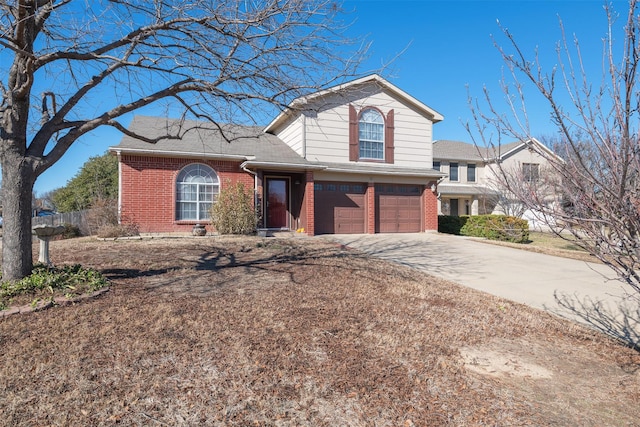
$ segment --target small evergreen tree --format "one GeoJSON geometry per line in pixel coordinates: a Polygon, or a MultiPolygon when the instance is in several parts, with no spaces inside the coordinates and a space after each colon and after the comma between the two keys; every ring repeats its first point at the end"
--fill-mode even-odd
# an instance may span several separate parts
{"type": "Polygon", "coordinates": [[[234,184],[229,183],[221,189],[217,199],[210,210],[211,223],[220,234],[251,234],[255,232],[257,224],[257,218],[254,206],[253,196],[250,191],[246,189],[243,183],[239,182],[234,184]]]}

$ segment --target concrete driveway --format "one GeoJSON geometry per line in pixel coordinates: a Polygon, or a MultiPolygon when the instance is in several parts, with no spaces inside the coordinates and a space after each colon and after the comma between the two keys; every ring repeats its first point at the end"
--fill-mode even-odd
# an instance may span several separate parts
{"type": "Polygon", "coordinates": [[[607,267],[596,263],[589,263],[490,244],[475,239],[436,233],[413,234],[339,235],[330,236],[338,242],[376,257],[402,264],[457,283],[517,302],[548,311],[560,316],[576,320],[621,339],[632,345],[640,345],[640,307],[635,297],[629,297],[629,289],[624,286],[607,267]]]}

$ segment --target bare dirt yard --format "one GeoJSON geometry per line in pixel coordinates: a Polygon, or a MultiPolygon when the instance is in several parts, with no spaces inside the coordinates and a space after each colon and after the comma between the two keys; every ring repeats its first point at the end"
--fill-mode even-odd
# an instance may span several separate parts
{"type": "Polygon", "coordinates": [[[52,242],[51,255],[55,264],[78,263],[101,270],[111,281],[111,290],[97,298],[33,313],[17,314],[0,319],[0,424],[32,426],[144,425],[281,426],[640,426],[640,354],[588,329],[553,316],[393,264],[375,260],[321,238],[278,239],[207,237],[199,238],[111,241],[80,239],[52,242]]]}

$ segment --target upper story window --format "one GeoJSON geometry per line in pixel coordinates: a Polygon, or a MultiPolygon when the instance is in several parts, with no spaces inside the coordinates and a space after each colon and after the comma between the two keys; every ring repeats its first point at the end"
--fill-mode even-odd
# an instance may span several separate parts
{"type": "Polygon", "coordinates": [[[474,164],[467,164],[467,182],[475,182],[476,180],[476,165],[474,164]]]}
{"type": "Polygon", "coordinates": [[[373,107],[366,107],[361,110],[357,110],[356,106],[349,104],[349,160],[354,162],[361,161],[382,162],[390,164],[394,163],[394,131],[395,114],[393,108],[385,112],[373,107]]]}
{"type": "Polygon", "coordinates": [[[201,221],[209,219],[209,210],[216,198],[219,191],[219,180],[217,175],[213,169],[208,166],[203,164],[196,163],[189,165],[182,169],[178,175],[176,181],[176,220],[186,220],[201,221]]]}
{"type": "Polygon", "coordinates": [[[449,180],[455,182],[459,181],[459,172],[458,167],[459,167],[458,163],[452,163],[454,162],[450,163],[449,174],[449,180]]]}
{"type": "Polygon", "coordinates": [[[441,162],[439,161],[433,161],[433,169],[439,171],[441,171],[441,162]]]}
{"type": "Polygon", "coordinates": [[[539,179],[539,164],[531,163],[523,163],[522,166],[523,177],[526,182],[537,182],[539,179]]]}
{"type": "Polygon", "coordinates": [[[366,159],[384,160],[384,118],[376,109],[366,109],[360,114],[359,125],[359,157],[366,159]]]}

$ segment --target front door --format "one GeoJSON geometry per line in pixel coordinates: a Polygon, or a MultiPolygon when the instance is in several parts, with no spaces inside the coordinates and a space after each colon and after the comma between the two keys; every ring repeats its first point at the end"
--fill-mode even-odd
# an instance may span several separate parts
{"type": "Polygon", "coordinates": [[[284,178],[267,178],[266,185],[267,194],[266,213],[266,228],[283,229],[287,229],[289,225],[288,205],[289,201],[288,194],[288,186],[289,180],[284,178]]]}
{"type": "Polygon", "coordinates": [[[453,216],[459,216],[459,200],[457,199],[450,199],[450,215],[453,216]]]}

